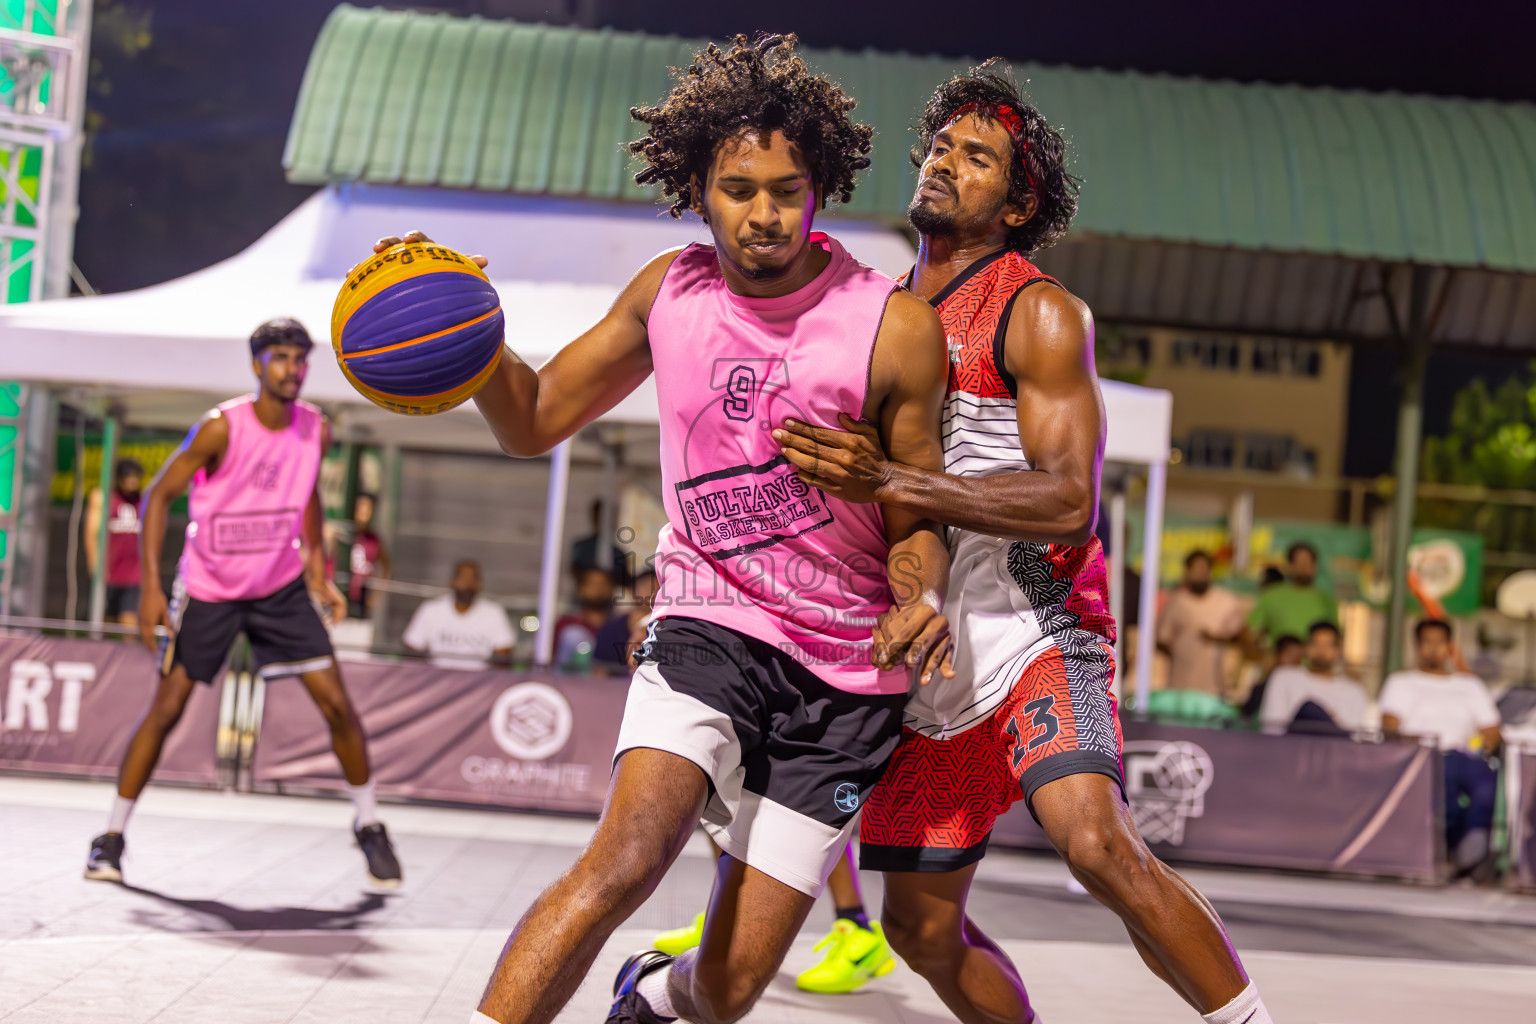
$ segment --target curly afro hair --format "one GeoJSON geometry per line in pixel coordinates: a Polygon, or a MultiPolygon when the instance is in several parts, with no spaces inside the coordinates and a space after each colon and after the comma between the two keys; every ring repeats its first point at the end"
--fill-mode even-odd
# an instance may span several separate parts
{"type": "Polygon", "coordinates": [[[979,116],[986,116],[985,111],[1007,105],[1015,110],[1023,121],[1023,135],[1029,145],[1022,160],[1010,160],[1008,201],[1020,207],[1032,191],[1037,197],[1037,211],[1026,223],[1009,231],[1005,246],[1026,256],[1057,241],[1065,234],[1077,209],[1081,181],[1065,169],[1067,141],[1031,104],[1025,102],[1007,64],[1000,58],[993,58],[964,74],[953,77],[939,86],[913,126],[919,139],[910,156],[919,168],[930,150],[934,137],[949,124],[958,108],[975,103],[979,116]]]}
{"type": "Polygon", "coordinates": [[[638,184],[660,183],[665,196],[675,197],[668,211],[676,218],[695,204],[694,181],[705,181],[719,143],[752,130],[765,135],[777,129],[802,151],[821,202],[848,202],[854,189],[856,173],[868,167],[873,129],[849,118],[857,102],[832,80],[815,75],[795,50],[798,38],[792,35],[764,35],[750,43],[745,35],[737,35],[726,52],[711,44],[685,69],[675,69],[677,83],[659,105],[632,108],[630,116],[649,125],[649,133],[627,146],[630,153],[642,158],[648,165],[634,176],[638,184]]]}

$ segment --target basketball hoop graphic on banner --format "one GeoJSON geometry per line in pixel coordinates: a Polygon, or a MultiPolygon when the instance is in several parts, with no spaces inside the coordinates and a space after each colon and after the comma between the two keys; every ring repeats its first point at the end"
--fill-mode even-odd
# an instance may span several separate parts
{"type": "Polygon", "coordinates": [[[1168,742],[1150,740],[1128,742],[1123,746],[1126,793],[1137,829],[1148,843],[1182,844],[1187,820],[1203,816],[1205,807],[1204,797],[1214,781],[1214,765],[1208,753],[1197,744],[1187,741],[1168,742]]]}
{"type": "Polygon", "coordinates": [[[491,711],[489,724],[496,744],[509,756],[522,761],[539,761],[549,758],[565,747],[572,733],[573,717],[569,703],[559,691],[547,684],[530,682],[511,686],[497,699],[491,711]]]}

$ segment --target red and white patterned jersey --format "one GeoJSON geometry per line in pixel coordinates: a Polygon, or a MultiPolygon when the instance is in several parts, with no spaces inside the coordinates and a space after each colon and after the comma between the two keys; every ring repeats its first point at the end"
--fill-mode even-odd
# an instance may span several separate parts
{"type": "MultiPolygon", "coordinates": [[[[1107,584],[1102,548],[1096,537],[1081,547],[1012,541],[949,527],[946,534],[953,564],[945,607],[955,642],[955,679],[938,678],[916,692],[907,709],[907,726],[926,735],[944,739],[988,719],[1029,665],[1041,652],[1060,648],[1071,672],[1074,653],[1098,655],[1102,641],[1113,642],[1116,627],[1107,609],[1107,584]]],[[[979,259],[932,299],[945,330],[950,357],[950,377],[942,430],[946,473],[975,478],[1032,469],[1018,433],[1016,383],[1004,364],[1004,340],[1014,304],[1024,289],[1051,279],[1017,253],[1004,250],[979,259]]]]}

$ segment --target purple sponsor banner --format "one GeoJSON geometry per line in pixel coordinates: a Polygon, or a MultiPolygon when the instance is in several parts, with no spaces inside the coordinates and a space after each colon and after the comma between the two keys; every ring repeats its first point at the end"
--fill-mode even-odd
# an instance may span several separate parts
{"type": "MultiPolygon", "coordinates": [[[[629,679],[517,673],[502,670],[460,671],[414,662],[396,664],[343,662],[344,680],[369,737],[369,752],[380,792],[399,796],[520,808],[596,813],[604,801],[629,679]]],[[[255,780],[265,788],[287,784],[320,789],[338,789],[344,784],[323,719],[297,681],[279,680],[267,686],[254,763],[255,780]]]]}
{"type": "Polygon", "coordinates": [[[1513,852],[1517,861],[1517,883],[1523,888],[1536,889],[1536,750],[1527,748],[1520,751],[1517,760],[1518,779],[1520,788],[1517,812],[1519,827],[1510,829],[1519,846],[1513,852]]]}
{"type": "MultiPolygon", "coordinates": [[[[51,637],[21,638],[0,638],[0,769],[36,771],[93,777],[115,777],[133,730],[152,699],[158,679],[156,660],[140,643],[51,637]]],[[[179,724],[167,740],[154,776],[155,780],[214,784],[218,780],[215,747],[219,713],[220,683],[196,687],[179,724]]]]}
{"type": "MultiPolygon", "coordinates": [[[[1127,795],[1139,830],[1159,857],[1190,862],[1328,871],[1434,880],[1438,877],[1442,828],[1437,810],[1442,762],[1435,751],[1413,745],[1362,743],[1328,737],[1281,736],[1147,724],[1124,722],[1127,795]]],[[[1049,849],[1048,841],[1021,801],[995,827],[994,842],[1006,846],[1049,849]]]]}

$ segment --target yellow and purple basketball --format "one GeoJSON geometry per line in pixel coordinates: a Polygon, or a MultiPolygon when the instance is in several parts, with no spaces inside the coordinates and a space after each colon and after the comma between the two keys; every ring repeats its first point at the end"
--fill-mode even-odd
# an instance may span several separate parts
{"type": "Polygon", "coordinates": [[[449,410],[473,396],[496,369],[503,343],[503,316],[498,296],[484,272],[466,256],[436,244],[413,243],[395,245],[352,269],[332,309],[331,336],[339,365],[350,383],[373,403],[396,413],[427,416],[449,410]]]}

